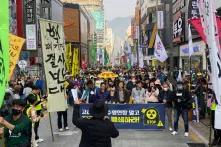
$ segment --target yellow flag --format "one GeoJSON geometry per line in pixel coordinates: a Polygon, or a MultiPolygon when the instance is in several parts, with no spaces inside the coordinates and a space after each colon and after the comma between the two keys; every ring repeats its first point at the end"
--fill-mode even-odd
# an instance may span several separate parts
{"type": "Polygon", "coordinates": [[[157,30],[157,24],[154,25],[154,26],[150,40],[148,48],[153,48],[156,36],[157,30]]]}
{"type": "Polygon", "coordinates": [[[72,76],[74,76],[79,73],[79,57],[78,59],[79,55],[79,49],[78,48],[74,48],[73,55],[72,69],[72,76]]]}
{"type": "Polygon", "coordinates": [[[9,40],[10,44],[9,49],[10,60],[8,61],[10,61],[9,66],[9,76],[11,77],[13,73],[15,67],[17,63],[21,50],[24,43],[25,39],[19,37],[12,34],[9,35],[9,40]]]}
{"type": "Polygon", "coordinates": [[[65,57],[65,62],[66,68],[68,72],[71,72],[71,66],[72,60],[71,56],[72,58],[71,49],[71,43],[67,43],[69,44],[66,44],[65,57]]]}

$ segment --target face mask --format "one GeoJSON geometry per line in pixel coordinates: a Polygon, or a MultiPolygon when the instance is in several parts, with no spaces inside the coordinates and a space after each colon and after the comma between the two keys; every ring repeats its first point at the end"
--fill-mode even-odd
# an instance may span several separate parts
{"type": "Polygon", "coordinates": [[[12,114],[13,116],[17,116],[17,115],[21,114],[21,110],[13,109],[12,110],[12,114]]]}
{"type": "Polygon", "coordinates": [[[163,87],[164,91],[168,91],[168,88],[164,88],[163,87]]]}
{"type": "Polygon", "coordinates": [[[132,82],[135,83],[137,81],[134,79],[132,79],[132,82]]]}

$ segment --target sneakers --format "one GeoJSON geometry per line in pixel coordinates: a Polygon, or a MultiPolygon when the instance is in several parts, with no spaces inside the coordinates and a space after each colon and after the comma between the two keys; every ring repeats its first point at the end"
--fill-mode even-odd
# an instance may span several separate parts
{"type": "Polygon", "coordinates": [[[40,137],[37,141],[36,139],[36,143],[39,143],[44,142],[44,139],[40,139],[40,137]]]}
{"type": "Polygon", "coordinates": [[[168,130],[172,132],[174,130],[172,128],[168,128],[170,129],[168,130]]]}
{"type": "Polygon", "coordinates": [[[70,129],[67,127],[66,126],[63,130],[63,128],[59,129],[59,132],[63,132],[65,130],[66,131],[70,129]]]}
{"type": "Polygon", "coordinates": [[[39,146],[36,142],[35,147],[39,147],[39,146]]]}
{"type": "Polygon", "coordinates": [[[175,135],[179,134],[178,133],[177,131],[174,131],[170,134],[175,135]]]}
{"type": "Polygon", "coordinates": [[[187,133],[186,131],[184,134],[184,137],[188,137],[189,135],[188,131],[187,133]]]}

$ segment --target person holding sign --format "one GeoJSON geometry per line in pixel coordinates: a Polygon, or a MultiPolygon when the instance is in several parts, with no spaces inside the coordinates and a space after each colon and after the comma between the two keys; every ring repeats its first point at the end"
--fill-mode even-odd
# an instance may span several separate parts
{"type": "Polygon", "coordinates": [[[119,132],[115,127],[113,123],[106,117],[108,110],[107,105],[102,101],[98,101],[92,105],[91,106],[89,112],[92,117],[91,119],[86,119],[80,118],[79,110],[80,106],[79,104],[82,103],[78,100],[75,101],[75,102],[72,121],[74,125],[80,129],[81,129],[82,133],[81,139],[79,147],[111,147],[111,138],[115,138],[119,136],[119,132]]]}

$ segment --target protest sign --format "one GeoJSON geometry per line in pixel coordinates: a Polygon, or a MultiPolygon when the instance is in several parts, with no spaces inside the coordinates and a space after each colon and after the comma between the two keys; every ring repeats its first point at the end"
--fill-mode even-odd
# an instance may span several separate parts
{"type": "MultiPolygon", "coordinates": [[[[118,129],[139,129],[156,130],[160,130],[165,128],[165,108],[164,104],[156,103],[152,103],[148,104],[112,104],[108,105],[108,115],[110,119],[115,125],[118,129]]],[[[80,106],[80,113],[81,117],[86,118],[90,118],[89,111],[90,104],[85,104],[80,106]]]]}
{"type": "Polygon", "coordinates": [[[65,47],[63,25],[60,23],[58,23],[47,20],[40,19],[40,25],[42,42],[43,57],[45,74],[47,87],[48,97],[48,111],[50,112],[65,111],[67,107],[67,103],[64,96],[64,92],[65,72],[66,74],[65,67],[65,53],[64,55],[65,47]]]}
{"type": "Polygon", "coordinates": [[[9,48],[10,61],[9,66],[9,77],[10,79],[12,75],[15,67],[19,58],[20,53],[25,40],[25,39],[19,37],[12,34],[10,34],[9,37],[10,40],[8,41],[10,42],[9,45],[10,45],[9,48]]]}
{"type": "Polygon", "coordinates": [[[214,6],[214,1],[204,0],[200,0],[199,3],[199,8],[201,17],[201,21],[204,33],[206,37],[206,41],[208,46],[209,52],[209,56],[211,67],[209,71],[209,72],[211,75],[212,86],[214,91],[216,95],[216,99],[217,99],[219,105],[221,105],[221,93],[220,89],[221,85],[221,63],[220,46],[219,39],[217,22],[215,4],[214,6]]]}
{"type": "Polygon", "coordinates": [[[2,0],[0,6],[0,19],[1,17],[0,24],[0,90],[0,105],[1,107],[4,97],[5,93],[5,89],[7,85],[9,70],[9,8],[8,4],[9,4],[8,0],[2,0]]]}

